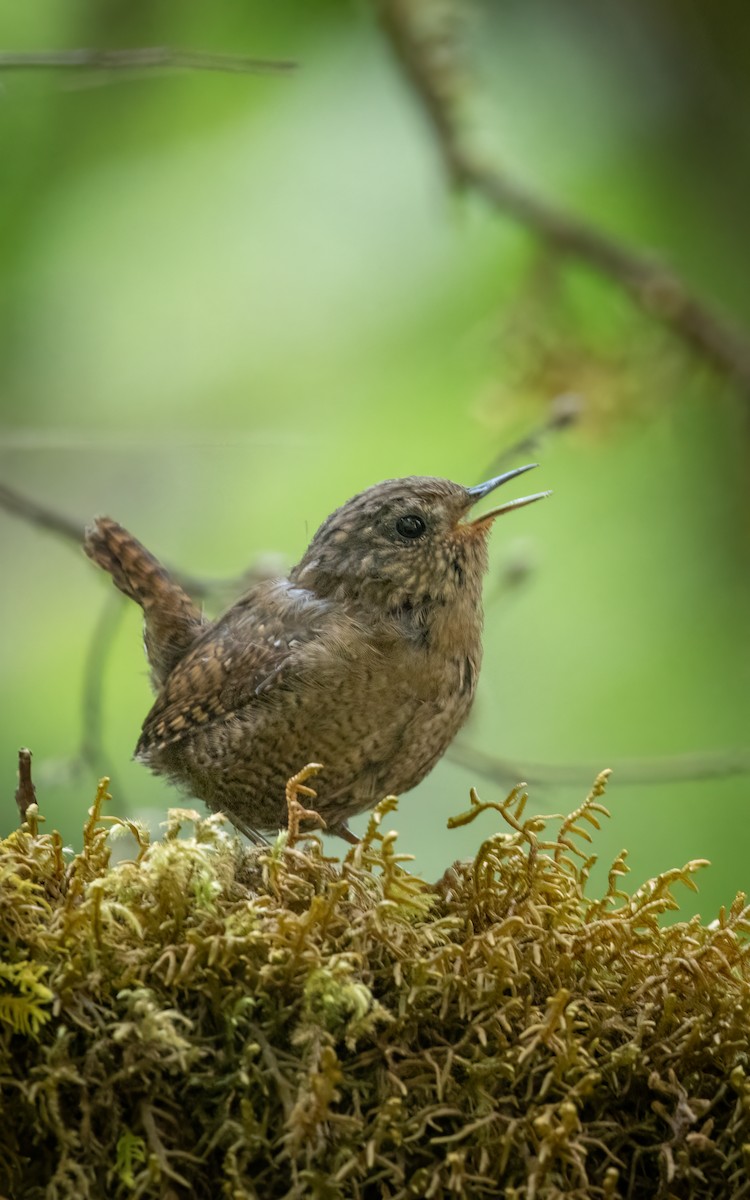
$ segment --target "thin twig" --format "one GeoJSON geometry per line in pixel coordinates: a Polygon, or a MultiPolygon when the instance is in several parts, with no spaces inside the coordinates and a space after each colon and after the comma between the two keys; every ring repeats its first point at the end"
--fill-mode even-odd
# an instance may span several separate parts
{"type": "MultiPolygon", "coordinates": [[[[630,759],[610,764],[617,785],[665,785],[682,781],[695,782],[726,779],[750,774],[750,748],[681,754],[645,759],[630,759]]],[[[600,768],[591,764],[547,764],[520,762],[505,760],[459,742],[452,745],[445,756],[455,763],[504,786],[523,778],[530,786],[587,786],[600,768]]]]}
{"type": "MultiPolygon", "coordinates": [[[[85,664],[81,698],[82,732],[77,760],[88,767],[99,776],[107,772],[103,744],[103,688],[107,662],[119,626],[126,609],[125,597],[111,588],[90,638],[85,664]]],[[[123,799],[122,789],[118,787],[119,798],[123,799]]]]}
{"type": "Polygon", "coordinates": [[[199,52],[163,47],[138,47],[140,48],[107,50],[84,48],[65,50],[0,53],[0,70],[41,69],[148,70],[197,70],[241,74],[280,74],[295,70],[298,64],[290,60],[269,60],[237,55],[199,52]]]}
{"type": "Polygon", "coordinates": [[[471,148],[459,110],[466,89],[464,78],[467,73],[452,29],[443,27],[424,0],[375,0],[383,29],[404,72],[422,104],[432,126],[447,171],[452,183],[481,195],[493,208],[521,224],[555,252],[573,258],[618,285],[643,312],[660,322],[713,365],[750,393],[750,340],[709,302],[691,290],[680,276],[661,260],[625,245],[582,220],[572,216],[523,187],[496,164],[488,160],[471,148]]]}
{"type": "MultiPolygon", "coordinates": [[[[84,525],[22,495],[6,485],[0,483],[0,508],[36,527],[57,535],[79,547],[84,543],[84,525]]],[[[276,577],[278,573],[278,563],[261,561],[250,567],[241,575],[230,579],[214,580],[195,576],[167,567],[169,573],[194,599],[203,599],[210,596],[230,594],[236,596],[257,582],[276,577]]]]}
{"type": "Polygon", "coordinates": [[[30,524],[61,536],[65,539],[81,545],[83,541],[84,526],[40,504],[21,495],[6,485],[0,483],[0,507],[12,515],[18,516],[30,524]]]}
{"type": "Polygon", "coordinates": [[[26,821],[28,807],[37,803],[35,790],[31,774],[31,764],[32,752],[26,748],[21,748],[18,753],[18,774],[19,784],[15,794],[15,798],[19,811],[22,823],[26,821]]]}
{"type": "Polygon", "coordinates": [[[533,429],[496,455],[490,464],[483,473],[483,478],[488,478],[497,474],[505,463],[536,452],[541,442],[549,435],[575,424],[579,419],[584,407],[582,398],[571,393],[565,393],[554,398],[544,419],[533,429]]]}

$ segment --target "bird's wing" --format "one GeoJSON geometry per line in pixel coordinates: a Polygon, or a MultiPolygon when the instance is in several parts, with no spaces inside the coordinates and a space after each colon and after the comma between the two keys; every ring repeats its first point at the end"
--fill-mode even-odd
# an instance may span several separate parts
{"type": "Polygon", "coordinates": [[[137,757],[190,738],[196,729],[227,720],[251,705],[264,705],[285,683],[290,667],[297,674],[305,643],[317,636],[328,606],[307,593],[276,583],[257,587],[213,624],[171,672],[144,723],[136,750],[137,757]]]}

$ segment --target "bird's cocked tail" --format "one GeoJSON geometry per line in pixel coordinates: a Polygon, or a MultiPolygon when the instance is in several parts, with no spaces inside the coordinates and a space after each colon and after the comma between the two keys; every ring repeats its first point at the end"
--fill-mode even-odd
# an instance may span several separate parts
{"type": "Polygon", "coordinates": [[[117,588],[143,609],[145,623],[144,640],[155,683],[160,685],[203,630],[205,622],[202,612],[161,563],[126,529],[108,516],[95,519],[85,530],[84,551],[95,563],[110,574],[117,588]]]}

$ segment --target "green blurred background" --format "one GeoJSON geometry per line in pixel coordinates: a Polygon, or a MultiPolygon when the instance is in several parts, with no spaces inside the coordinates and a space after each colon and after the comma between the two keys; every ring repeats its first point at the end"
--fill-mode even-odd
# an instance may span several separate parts
{"type": "MultiPolygon", "coordinates": [[[[479,698],[464,740],[517,762],[609,764],[614,760],[747,746],[750,709],[748,400],[632,309],[613,286],[543,256],[533,238],[471,199],[450,197],[429,131],[366,4],[113,2],[0,2],[0,50],[159,45],[296,59],[300,69],[290,76],[4,73],[0,98],[0,404],[0,480],[78,520],[110,512],[171,564],[207,577],[234,577],[266,551],[294,562],[321,519],[356,490],[386,477],[420,472],[477,483],[509,445],[542,422],[555,395],[573,392],[584,404],[579,423],[542,443],[532,488],[554,488],[554,497],[496,525],[487,588],[485,658],[479,698]]],[[[750,50],[740,4],[495,1],[461,9],[485,95],[476,112],[482,138],[527,185],[633,245],[662,252],[693,286],[749,327],[748,214],[750,210],[750,50]]],[[[0,730],[2,828],[13,827],[16,749],[31,746],[41,810],[74,845],[95,788],[96,766],[72,763],[83,736],[82,682],[94,631],[113,590],[79,552],[0,511],[3,714],[0,730]]],[[[627,845],[635,882],[697,856],[714,863],[685,907],[709,917],[747,884],[749,779],[627,787],[614,778],[607,795],[612,817],[595,841],[602,864],[627,845]]],[[[179,796],[129,760],[150,696],[136,609],[126,608],[102,681],[103,758],[117,810],[158,822],[179,796]]],[[[453,834],[445,819],[465,807],[472,782],[487,800],[502,790],[445,760],[389,819],[429,879],[495,829],[490,815],[453,834]]],[[[586,787],[535,787],[529,804],[539,812],[576,807],[586,787]]]]}

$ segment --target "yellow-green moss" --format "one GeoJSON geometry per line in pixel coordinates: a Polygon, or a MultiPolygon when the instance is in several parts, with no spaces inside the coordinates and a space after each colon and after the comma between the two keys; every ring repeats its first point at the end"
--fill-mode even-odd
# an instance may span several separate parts
{"type": "Polygon", "coordinates": [[[218,818],[175,810],[163,840],[152,844],[137,825],[102,816],[103,786],[91,811],[81,855],[67,856],[57,834],[41,834],[36,813],[0,845],[0,1194],[16,1199],[186,1197],[234,1200],[467,1197],[539,1200],[608,1197],[739,1198],[750,1194],[750,976],[744,896],[707,927],[697,919],[662,926],[658,917],[676,906],[672,886],[691,883],[696,862],[653,879],[630,895],[621,888],[625,855],[614,862],[605,896],[588,900],[584,889],[591,863],[578,847],[600,812],[603,781],[553,837],[543,819],[523,819],[524,796],[514,792],[502,805],[482,805],[475,794],[462,822],[494,807],[501,830],[485,842],[474,860],[454,864],[433,888],[411,877],[381,821],[394,802],[377,809],[365,838],[341,863],[326,857],[317,840],[281,838],[267,849],[245,851],[218,818]],[[134,860],[109,866],[111,827],[136,838],[134,860]]]}

